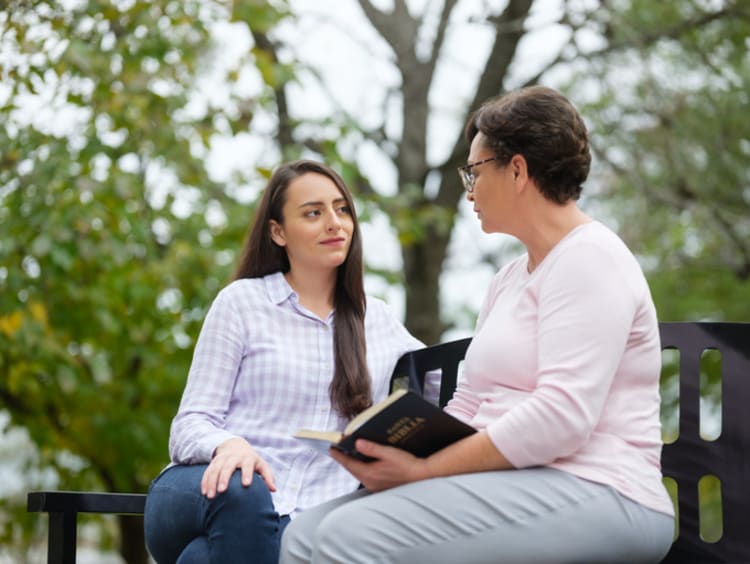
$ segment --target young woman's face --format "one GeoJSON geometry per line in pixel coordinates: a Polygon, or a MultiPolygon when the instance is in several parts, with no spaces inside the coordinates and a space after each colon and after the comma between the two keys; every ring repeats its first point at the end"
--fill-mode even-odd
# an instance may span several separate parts
{"type": "Polygon", "coordinates": [[[352,211],[335,183],[325,175],[310,172],[296,178],[289,184],[286,194],[286,200],[282,209],[282,222],[270,221],[271,236],[276,244],[285,248],[290,264],[291,270],[328,270],[337,268],[345,261],[350,247],[354,226],[352,211]]]}

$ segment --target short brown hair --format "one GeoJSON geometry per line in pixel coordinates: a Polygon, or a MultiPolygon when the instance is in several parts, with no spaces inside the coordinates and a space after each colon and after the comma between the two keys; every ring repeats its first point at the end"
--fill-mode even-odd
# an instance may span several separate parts
{"type": "Polygon", "coordinates": [[[542,194],[548,199],[561,204],[580,197],[582,186],[589,173],[591,160],[587,129],[582,118],[570,101],[557,91],[543,86],[529,86],[486,101],[470,116],[465,129],[466,140],[470,143],[480,131],[485,137],[487,146],[494,152],[499,164],[507,164],[516,153],[522,155],[527,162],[528,174],[536,183],[542,194]]]}

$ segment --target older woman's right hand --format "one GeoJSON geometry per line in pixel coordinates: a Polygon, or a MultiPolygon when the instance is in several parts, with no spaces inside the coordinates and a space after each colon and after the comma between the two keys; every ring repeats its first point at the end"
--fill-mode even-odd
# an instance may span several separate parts
{"type": "Polygon", "coordinates": [[[251,445],[244,438],[236,437],[222,443],[216,448],[213,458],[204,473],[201,482],[201,493],[211,500],[216,494],[226,491],[232,474],[239,468],[241,472],[241,478],[243,486],[249,486],[252,481],[254,472],[260,474],[271,492],[276,491],[274,480],[270,467],[264,459],[260,457],[251,445]]]}

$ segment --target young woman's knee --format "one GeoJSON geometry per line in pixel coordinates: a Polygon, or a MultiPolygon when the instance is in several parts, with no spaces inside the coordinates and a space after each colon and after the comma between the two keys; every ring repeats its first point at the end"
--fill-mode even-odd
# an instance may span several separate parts
{"type": "Polygon", "coordinates": [[[238,470],[233,474],[225,491],[216,495],[209,503],[215,509],[228,510],[239,517],[243,514],[248,513],[256,514],[260,511],[275,512],[270,492],[266,484],[258,474],[254,474],[252,482],[249,486],[244,486],[241,482],[241,472],[238,470]]]}

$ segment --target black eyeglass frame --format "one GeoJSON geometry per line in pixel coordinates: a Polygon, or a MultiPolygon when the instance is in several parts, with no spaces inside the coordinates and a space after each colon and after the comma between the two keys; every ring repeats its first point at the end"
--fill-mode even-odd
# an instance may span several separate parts
{"type": "Polygon", "coordinates": [[[476,166],[500,159],[496,156],[467,164],[457,168],[460,177],[463,185],[464,190],[468,193],[472,193],[474,189],[476,178],[473,174],[471,169],[476,166]]]}

